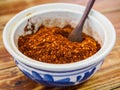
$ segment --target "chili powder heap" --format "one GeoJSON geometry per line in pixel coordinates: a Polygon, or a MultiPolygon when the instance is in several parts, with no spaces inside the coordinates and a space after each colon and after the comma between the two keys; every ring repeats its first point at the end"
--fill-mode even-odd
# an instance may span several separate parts
{"type": "Polygon", "coordinates": [[[62,64],[71,63],[86,59],[87,58],[91,56],[97,52],[101,47],[99,43],[93,38],[90,36],[83,33],[83,38],[82,42],[72,42],[68,40],[68,37],[69,33],[74,29],[69,25],[68,25],[62,28],[56,27],[46,27],[42,25],[36,33],[28,34],[30,35],[21,36],[19,37],[18,42],[18,47],[21,52],[25,55],[35,60],[37,60],[41,62],[43,62],[55,64],[62,64]]]}

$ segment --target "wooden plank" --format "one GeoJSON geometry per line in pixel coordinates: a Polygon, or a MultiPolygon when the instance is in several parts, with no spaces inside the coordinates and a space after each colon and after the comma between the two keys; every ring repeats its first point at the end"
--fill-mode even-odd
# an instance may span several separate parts
{"type": "Polygon", "coordinates": [[[27,3],[23,0],[20,0],[11,2],[9,1],[8,3],[7,1],[3,2],[0,3],[0,15],[5,15],[8,14],[6,15],[11,14],[15,14],[24,9],[27,8],[28,4],[29,3],[27,3]]]}
{"type": "Polygon", "coordinates": [[[26,90],[26,88],[29,90],[32,88],[36,87],[37,86],[39,85],[35,82],[29,79],[22,74],[22,72],[20,72],[18,68],[15,66],[4,70],[0,70],[0,90],[26,90]]]}

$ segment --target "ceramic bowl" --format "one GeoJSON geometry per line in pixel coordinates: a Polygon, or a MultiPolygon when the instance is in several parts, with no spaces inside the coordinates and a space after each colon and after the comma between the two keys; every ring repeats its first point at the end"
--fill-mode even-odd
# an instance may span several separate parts
{"type": "MultiPolygon", "coordinates": [[[[74,4],[60,3],[52,3],[50,4],[46,4],[33,7],[25,10],[19,13],[10,20],[5,27],[3,33],[3,38],[4,44],[9,53],[12,55],[18,67],[25,75],[31,79],[36,81],[41,84],[43,84],[49,86],[57,86],[62,87],[67,86],[71,86],[79,84],[87,80],[97,72],[100,68],[104,60],[104,59],[109,53],[112,49],[115,43],[116,36],[114,28],[110,21],[104,16],[100,13],[94,10],[91,11],[88,18],[85,23],[83,32],[87,33],[93,37],[101,44],[101,48],[97,53],[90,57],[84,60],[78,62],[66,64],[52,64],[40,62],[32,59],[22,54],[18,49],[18,44],[17,46],[18,38],[19,36],[25,34],[24,31],[25,26],[28,24],[28,27],[31,28],[31,23],[29,22],[34,23],[36,31],[40,25],[43,24],[46,26],[55,26],[62,27],[68,24],[69,24],[73,27],[75,27],[78,23],[82,15],[85,8],[85,7],[78,5],[74,4]]],[[[25,33],[28,34],[32,32],[30,32],[25,33]]]]}

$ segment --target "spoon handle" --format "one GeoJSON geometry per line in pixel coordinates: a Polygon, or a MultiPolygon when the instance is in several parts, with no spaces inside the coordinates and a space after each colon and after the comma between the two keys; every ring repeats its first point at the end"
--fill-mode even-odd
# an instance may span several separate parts
{"type": "Polygon", "coordinates": [[[89,0],[88,4],[82,17],[80,21],[80,24],[78,25],[83,26],[86,19],[87,18],[90,11],[95,1],[96,0],[89,0]]]}

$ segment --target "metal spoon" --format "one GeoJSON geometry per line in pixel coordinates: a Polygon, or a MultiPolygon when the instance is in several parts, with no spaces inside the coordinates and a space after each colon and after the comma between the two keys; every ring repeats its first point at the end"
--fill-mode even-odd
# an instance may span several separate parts
{"type": "Polygon", "coordinates": [[[85,21],[88,16],[89,13],[95,1],[96,0],[89,0],[89,1],[83,15],[79,23],[73,31],[69,34],[68,38],[70,41],[77,42],[81,42],[82,40],[82,32],[85,21]]]}

